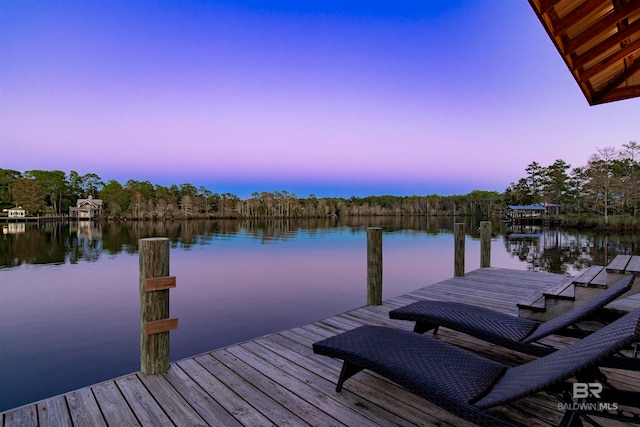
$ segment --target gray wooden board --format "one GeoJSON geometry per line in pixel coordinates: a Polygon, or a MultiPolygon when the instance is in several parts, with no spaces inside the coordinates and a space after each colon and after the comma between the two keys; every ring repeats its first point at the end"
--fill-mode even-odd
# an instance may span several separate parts
{"type": "Polygon", "coordinates": [[[139,374],[139,378],[154,398],[171,419],[173,423],[179,426],[194,425],[192,426],[207,425],[204,421],[189,404],[162,375],[149,375],[139,374]]]}
{"type": "Polygon", "coordinates": [[[604,270],[604,266],[591,266],[574,279],[574,283],[586,285],[592,281],[600,272],[604,270]]]}
{"type": "Polygon", "coordinates": [[[464,292],[477,293],[485,292],[499,294],[506,292],[520,294],[524,295],[532,291],[544,289],[563,280],[563,276],[558,276],[555,281],[521,280],[512,280],[507,282],[506,279],[497,281],[495,277],[481,277],[468,275],[468,276],[449,279],[438,284],[422,288],[419,290],[427,293],[443,291],[450,293],[454,290],[460,290],[464,292]]]}
{"type": "Polygon", "coordinates": [[[272,422],[228,387],[211,372],[204,367],[208,365],[215,373],[223,366],[208,355],[202,355],[192,359],[188,359],[178,362],[179,366],[188,374],[211,396],[235,418],[239,422],[244,425],[257,426],[271,426],[272,422]]]}
{"type": "Polygon", "coordinates": [[[540,393],[531,398],[493,409],[492,413],[508,418],[528,427],[533,427],[553,425],[559,425],[562,415],[557,409],[557,401],[549,401],[544,394],[540,393]]]}
{"type": "Polygon", "coordinates": [[[421,289],[434,291],[443,288],[450,292],[452,288],[461,288],[468,292],[479,292],[483,291],[491,293],[513,292],[520,293],[526,293],[527,291],[543,289],[564,279],[561,275],[553,281],[543,281],[535,280],[530,277],[527,279],[512,279],[493,276],[466,275],[468,276],[455,278],[421,289]]]}
{"type": "Polygon", "coordinates": [[[93,392],[104,417],[110,425],[132,426],[132,427],[141,425],[135,417],[115,382],[110,381],[98,384],[92,387],[93,392]]]}
{"type": "Polygon", "coordinates": [[[246,381],[242,376],[224,363],[223,360],[228,357],[228,354],[222,349],[208,354],[209,358],[198,358],[198,362],[211,372],[229,388],[242,398],[251,406],[257,410],[273,424],[281,426],[304,426],[309,425],[302,420],[286,408],[278,404],[269,396],[254,385],[246,381]]]}
{"type": "MultiPolygon", "coordinates": [[[[252,345],[252,350],[260,354],[287,371],[294,373],[299,379],[309,384],[328,397],[357,412],[367,417],[364,421],[367,425],[375,423],[385,425],[415,425],[377,405],[368,403],[361,395],[345,389],[340,393],[335,393],[335,381],[340,371],[340,366],[334,359],[324,358],[312,354],[311,347],[278,335],[274,335],[267,338],[260,339],[257,343],[264,347],[263,351],[252,345]],[[329,360],[333,363],[323,363],[329,360]]],[[[368,387],[359,385],[355,388],[363,389],[368,387]]],[[[423,416],[420,412],[419,417],[423,416]]]]}
{"type": "Polygon", "coordinates": [[[443,292],[439,294],[439,300],[460,302],[465,303],[471,303],[472,301],[478,305],[497,311],[509,314],[516,315],[517,313],[517,302],[521,300],[521,298],[512,298],[508,300],[499,300],[488,295],[481,296],[472,294],[465,295],[463,296],[458,293],[454,293],[448,294],[443,292]]]}
{"type": "Polygon", "coordinates": [[[566,299],[574,299],[575,297],[575,284],[571,283],[566,287],[564,291],[563,291],[559,294],[556,296],[566,299]]]}
{"type": "Polygon", "coordinates": [[[513,291],[517,292],[529,289],[533,289],[544,288],[548,282],[522,282],[517,285],[499,280],[494,277],[480,277],[476,276],[472,277],[467,276],[450,279],[446,282],[428,287],[422,289],[432,291],[444,288],[450,291],[455,288],[460,288],[467,292],[480,292],[482,291],[499,293],[507,291],[513,291]]]}
{"type": "Polygon", "coordinates": [[[37,403],[38,412],[39,427],[59,427],[72,426],[72,423],[66,400],[63,396],[56,396],[37,403]]]}
{"type": "Polygon", "coordinates": [[[148,391],[136,374],[115,380],[116,384],[129,404],[136,417],[143,426],[169,426],[174,425],[160,406],[148,391]]]}
{"type": "MultiPolygon", "coordinates": [[[[344,324],[340,325],[332,324],[332,323],[325,320],[321,320],[323,321],[314,322],[318,328],[319,327],[325,329],[330,332],[335,333],[339,333],[344,332],[345,328],[344,324]]],[[[357,327],[358,325],[355,324],[352,326],[357,327]]],[[[353,329],[353,327],[352,328],[349,329],[353,329]]]]}
{"type": "MultiPolygon", "coordinates": [[[[616,300],[610,303],[605,307],[608,309],[612,309],[621,313],[622,314],[632,311],[640,306],[640,293],[625,298],[616,300]]],[[[639,278],[635,280],[640,280],[639,278]]]]}
{"type": "Polygon", "coordinates": [[[591,286],[596,287],[606,288],[608,283],[608,278],[609,274],[606,269],[602,269],[600,273],[593,278],[588,284],[591,288],[591,286]]]}
{"type": "Polygon", "coordinates": [[[384,305],[390,308],[390,310],[393,309],[411,304],[417,301],[423,300],[427,298],[425,298],[407,294],[402,296],[392,298],[392,299],[385,301],[384,305]]]}
{"type": "Polygon", "coordinates": [[[294,369],[288,365],[278,366],[279,359],[255,343],[246,343],[239,346],[235,346],[229,349],[230,353],[249,364],[260,374],[268,378],[286,390],[292,392],[287,398],[286,402],[292,402],[288,407],[301,416],[301,418],[313,425],[331,425],[335,423],[341,423],[349,426],[353,425],[374,424],[373,420],[350,408],[329,394],[328,390],[320,391],[308,382],[314,378],[303,371],[294,369]],[[326,414],[331,414],[330,418],[326,414]],[[299,378],[301,375],[304,379],[299,378]]]}
{"type": "Polygon", "coordinates": [[[78,389],[67,394],[66,397],[72,420],[74,426],[83,427],[90,427],[107,426],[99,407],[90,388],[78,389]]]}
{"type": "Polygon", "coordinates": [[[606,266],[606,270],[613,273],[623,273],[625,270],[627,265],[631,258],[631,255],[618,255],[606,266]]]}
{"type": "Polygon", "coordinates": [[[526,270],[516,270],[492,267],[492,268],[477,269],[466,273],[466,276],[502,276],[511,280],[516,279],[544,281],[551,283],[557,280],[558,277],[562,275],[556,273],[540,272],[534,272],[526,270]]]}
{"type": "Polygon", "coordinates": [[[543,289],[531,288],[523,291],[513,292],[507,289],[503,290],[493,289],[488,290],[477,287],[473,288],[473,283],[469,283],[461,286],[452,285],[442,289],[432,290],[428,292],[421,290],[416,292],[417,295],[423,295],[432,299],[446,300],[448,301],[457,300],[462,302],[473,303],[478,299],[483,300],[488,304],[499,306],[505,303],[514,302],[524,299],[533,293],[541,291],[543,289]]]}
{"type": "Polygon", "coordinates": [[[477,282],[468,281],[461,283],[452,283],[445,287],[440,287],[432,289],[428,291],[422,289],[415,292],[418,294],[429,296],[433,299],[445,299],[449,300],[454,298],[458,300],[467,300],[464,302],[474,302],[474,299],[484,299],[490,304],[498,305],[502,302],[508,302],[522,299],[535,292],[542,291],[545,287],[537,287],[529,286],[519,289],[505,288],[501,289],[496,286],[492,287],[482,287],[477,285],[477,282]],[[433,298],[436,294],[439,298],[433,298]]]}
{"type": "Polygon", "coordinates": [[[544,296],[554,296],[565,297],[573,292],[568,292],[568,288],[573,289],[573,278],[569,277],[550,287],[544,290],[544,296]]]}
{"type": "Polygon", "coordinates": [[[223,425],[226,427],[240,426],[242,424],[232,416],[216,401],[201,388],[198,383],[191,378],[179,365],[173,364],[168,371],[162,374],[173,386],[179,394],[185,398],[185,399],[198,414],[198,415],[210,425],[223,425]]]}
{"type": "Polygon", "coordinates": [[[518,302],[517,305],[519,307],[538,308],[544,309],[546,300],[544,291],[537,291],[537,292],[518,302]]]}
{"type": "Polygon", "coordinates": [[[319,323],[331,326],[336,330],[343,331],[343,332],[352,329],[360,325],[359,324],[348,319],[335,316],[334,317],[325,319],[317,323],[319,323]]]}
{"type": "Polygon", "coordinates": [[[277,402],[277,404],[288,410],[305,423],[316,425],[347,425],[335,419],[328,421],[328,417],[320,410],[297,395],[298,390],[291,385],[296,382],[287,376],[279,379],[288,384],[284,387],[272,378],[283,372],[277,371],[274,367],[263,362],[238,346],[227,347],[226,351],[216,352],[216,358],[226,365],[249,383],[277,402]]]}
{"type": "Polygon", "coordinates": [[[629,273],[640,273],[640,256],[632,256],[632,257],[628,264],[626,268],[626,272],[629,273]]]}
{"type": "Polygon", "coordinates": [[[35,405],[27,405],[8,411],[4,416],[4,425],[7,427],[22,426],[26,427],[38,425],[37,411],[35,405]]]}

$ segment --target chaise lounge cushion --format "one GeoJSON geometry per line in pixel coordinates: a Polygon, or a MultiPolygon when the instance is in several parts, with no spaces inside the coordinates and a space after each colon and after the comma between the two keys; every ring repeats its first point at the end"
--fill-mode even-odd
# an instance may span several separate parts
{"type": "MultiPolygon", "coordinates": [[[[584,410],[574,412],[570,391],[573,383],[566,381],[575,376],[582,382],[593,382],[603,380],[598,367],[602,361],[640,339],[640,309],[636,309],[623,317],[567,347],[519,366],[509,367],[455,346],[424,335],[378,326],[363,326],[312,344],[315,353],[344,360],[343,368],[337,383],[336,391],[340,391],[344,381],[363,369],[368,369],[406,388],[410,391],[429,400],[452,413],[477,424],[489,426],[510,425],[513,423],[485,410],[508,403],[541,391],[547,391],[567,405],[564,420],[573,420],[575,415],[585,416],[584,410]]],[[[607,392],[617,396],[635,407],[640,406],[640,393],[607,388],[607,392]]],[[[639,415],[620,412],[611,416],[624,420],[637,420],[639,415]]],[[[597,411],[596,416],[603,415],[597,411]]]]}
{"type": "Polygon", "coordinates": [[[471,402],[491,387],[506,368],[503,364],[482,357],[444,342],[411,332],[382,327],[366,325],[313,344],[313,352],[338,358],[362,368],[377,372],[419,395],[430,392],[462,402],[471,402]]]}
{"type": "Polygon", "coordinates": [[[445,301],[421,301],[390,311],[389,318],[413,321],[421,321],[443,326],[452,325],[465,325],[464,333],[475,336],[482,335],[499,335],[507,339],[517,341],[523,340],[528,336],[539,326],[539,322],[501,313],[486,308],[464,303],[445,301]]]}
{"type": "Polygon", "coordinates": [[[389,317],[395,319],[415,321],[416,325],[414,331],[421,332],[441,326],[456,330],[489,342],[519,351],[541,356],[553,351],[555,349],[534,344],[540,339],[550,335],[556,333],[583,320],[626,292],[630,289],[635,278],[633,274],[623,278],[583,304],[545,322],[539,322],[514,316],[469,304],[445,301],[421,301],[390,311],[389,317]]]}

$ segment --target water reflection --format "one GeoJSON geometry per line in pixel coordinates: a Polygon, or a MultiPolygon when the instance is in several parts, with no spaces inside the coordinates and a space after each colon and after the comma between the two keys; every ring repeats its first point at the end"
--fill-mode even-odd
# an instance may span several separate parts
{"type": "Polygon", "coordinates": [[[592,265],[607,265],[616,255],[621,254],[637,255],[640,241],[640,234],[599,234],[592,232],[581,232],[556,228],[528,225],[530,226],[516,226],[506,229],[504,241],[506,251],[515,257],[528,264],[528,269],[538,271],[544,271],[556,273],[570,273],[583,270],[592,265]]]}
{"type": "Polygon", "coordinates": [[[7,230],[14,230],[17,226],[23,236],[16,236],[17,232],[6,232],[0,242],[0,268],[15,267],[24,264],[54,264],[64,262],[76,263],[80,260],[95,261],[102,252],[114,255],[123,252],[132,254],[137,252],[138,239],[155,236],[169,237],[172,247],[188,248],[194,245],[205,244],[214,239],[237,236],[241,234],[266,244],[278,241],[293,239],[302,232],[311,236],[321,235],[331,229],[346,228],[356,233],[369,226],[381,226],[389,233],[404,231],[424,232],[437,234],[445,230],[452,230],[453,218],[396,217],[386,218],[366,218],[342,219],[336,218],[296,220],[288,219],[258,220],[233,220],[147,221],[116,223],[102,223],[90,221],[45,223],[41,224],[7,224],[7,230]]]}
{"type": "MultiPolygon", "coordinates": [[[[366,226],[379,226],[384,228],[384,300],[453,276],[453,223],[461,219],[413,217],[358,218],[309,220],[195,221],[112,223],[28,223],[21,232],[4,233],[0,239],[0,343],[0,385],[0,406],[2,410],[139,370],[139,296],[137,244],[140,237],[167,236],[172,244],[170,273],[178,278],[178,287],[171,290],[171,314],[180,318],[180,328],[171,334],[171,356],[173,360],[320,319],[360,306],[366,303],[366,226]]],[[[638,235],[602,235],[547,229],[508,229],[500,222],[492,223],[492,265],[507,268],[541,270],[572,274],[594,263],[605,266],[617,253],[637,254],[638,235]]],[[[464,218],[467,233],[466,270],[479,268],[479,219],[464,218]]]]}
{"type": "MultiPolygon", "coordinates": [[[[338,218],[308,219],[303,220],[285,219],[261,220],[169,221],[114,223],[101,223],[90,221],[35,224],[11,223],[3,226],[3,234],[0,240],[0,269],[16,267],[26,264],[75,264],[81,261],[96,262],[103,254],[114,255],[122,253],[135,254],[139,238],[158,236],[168,237],[173,248],[187,249],[195,245],[209,244],[213,240],[229,238],[241,235],[265,244],[295,239],[302,233],[310,238],[338,229],[353,233],[359,233],[369,226],[383,227],[386,235],[397,233],[437,234],[452,233],[454,222],[465,222],[467,233],[471,239],[479,238],[479,219],[444,217],[438,218],[416,217],[353,217],[344,219],[338,218]]],[[[583,270],[591,265],[607,265],[617,254],[638,254],[640,234],[611,234],[566,230],[537,226],[508,226],[495,220],[492,224],[493,237],[503,237],[505,252],[527,264],[527,269],[561,273],[583,270]]]]}
{"type": "Polygon", "coordinates": [[[26,223],[8,223],[2,227],[2,233],[3,235],[12,234],[21,234],[25,233],[26,227],[26,223]]]}

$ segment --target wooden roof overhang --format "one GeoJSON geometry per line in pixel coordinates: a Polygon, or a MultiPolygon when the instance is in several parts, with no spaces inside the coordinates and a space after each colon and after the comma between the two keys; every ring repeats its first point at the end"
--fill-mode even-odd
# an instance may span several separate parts
{"type": "Polygon", "coordinates": [[[636,97],[640,96],[640,0],[528,0],[576,80],[590,105],[594,105],[636,97]]]}

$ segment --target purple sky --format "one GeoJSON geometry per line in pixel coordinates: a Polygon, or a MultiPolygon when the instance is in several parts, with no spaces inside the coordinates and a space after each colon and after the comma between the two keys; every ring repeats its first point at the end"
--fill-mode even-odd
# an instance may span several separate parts
{"type": "Polygon", "coordinates": [[[40,169],[97,173],[104,180],[148,180],[161,185],[189,183],[221,193],[230,192],[244,198],[254,191],[288,190],[301,197],[385,194],[464,194],[476,189],[501,191],[525,174],[525,167],[534,160],[545,166],[559,158],[581,167],[598,148],[640,140],[640,98],[590,107],[527,1],[477,0],[464,2],[451,0],[374,2],[356,1],[0,1],[0,167],[21,171],[40,169]]]}

